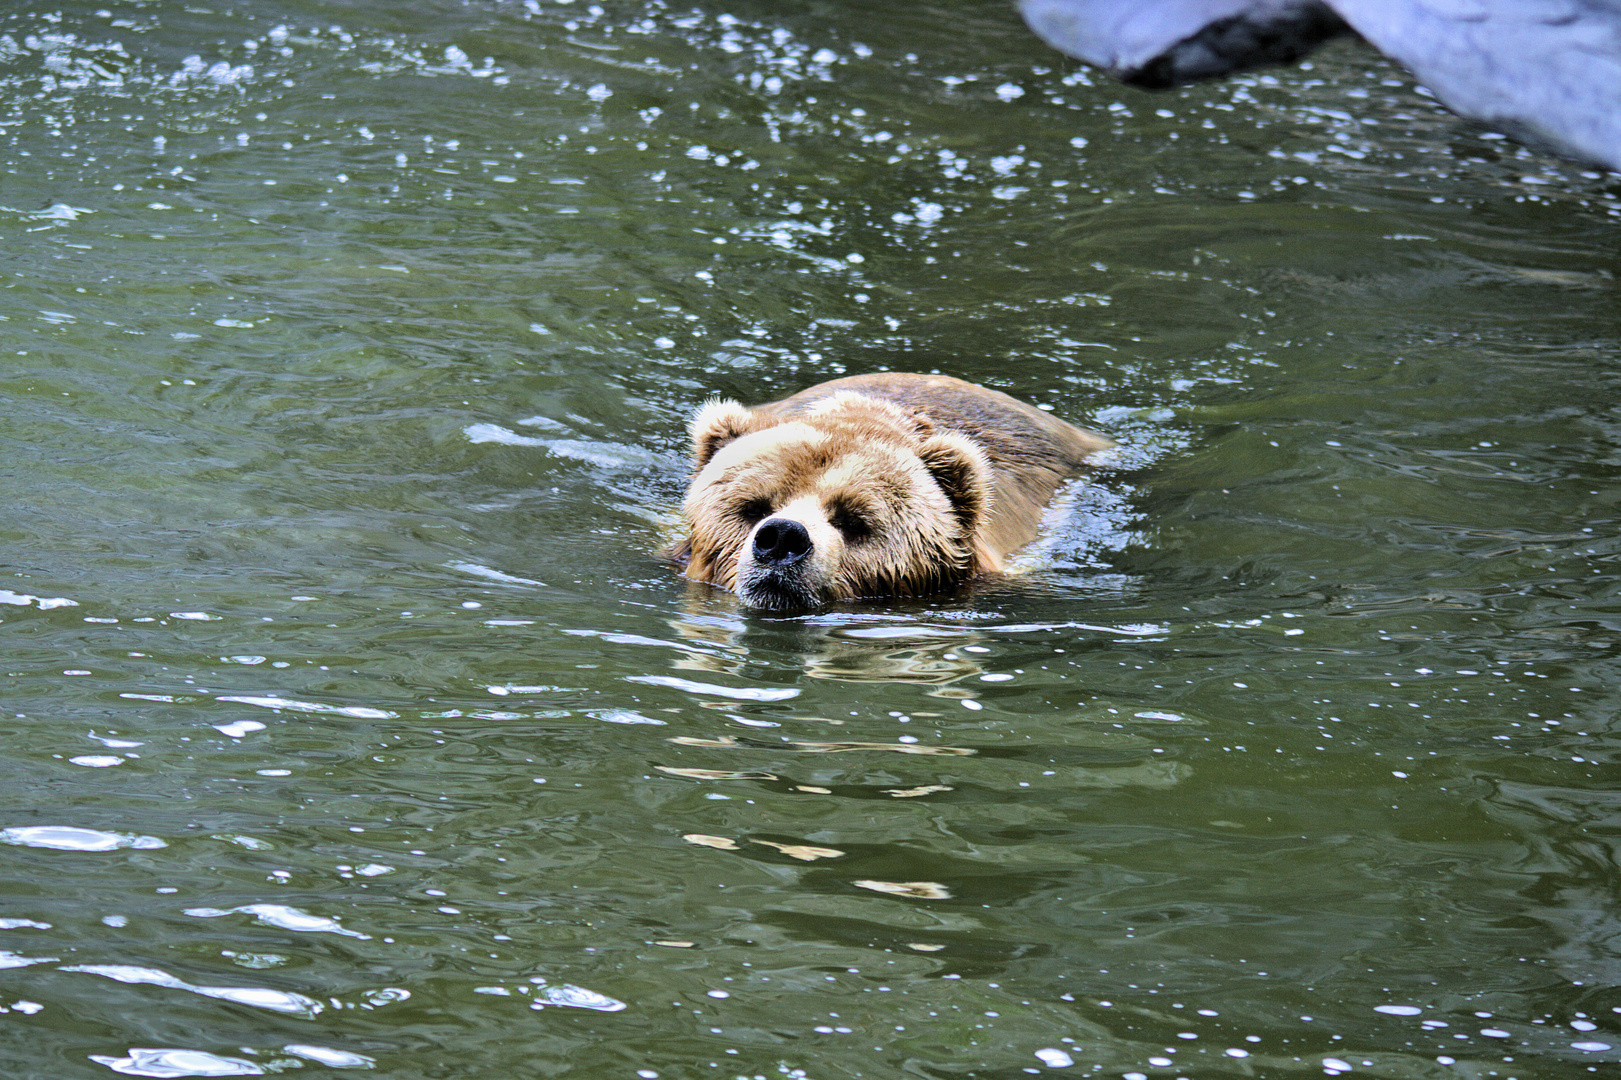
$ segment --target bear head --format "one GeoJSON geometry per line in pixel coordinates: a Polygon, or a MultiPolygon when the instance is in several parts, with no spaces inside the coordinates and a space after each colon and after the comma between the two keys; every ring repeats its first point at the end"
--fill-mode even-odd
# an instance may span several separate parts
{"type": "Polygon", "coordinates": [[[771,609],[804,609],[847,598],[926,595],[952,587],[992,563],[980,541],[989,511],[993,481],[990,461],[975,443],[960,434],[936,429],[927,416],[873,396],[843,390],[796,414],[747,408],[732,400],[712,401],[697,412],[691,423],[695,473],[685,503],[690,535],[677,556],[687,556],[686,576],[734,591],[750,606],[771,609]]]}

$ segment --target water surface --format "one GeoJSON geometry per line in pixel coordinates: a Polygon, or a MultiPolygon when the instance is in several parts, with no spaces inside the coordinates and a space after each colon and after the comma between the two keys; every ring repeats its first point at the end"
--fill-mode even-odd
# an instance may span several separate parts
{"type": "Polygon", "coordinates": [[[1305,66],[1152,97],[1117,87],[1042,47],[1003,3],[569,3],[24,3],[0,16],[0,439],[4,439],[0,848],[0,1073],[20,1078],[221,1076],[353,1070],[389,1077],[1195,1077],[1575,1078],[1621,1063],[1618,472],[1621,467],[1621,184],[1462,124],[1371,51],[1341,44],[1305,66]],[[713,393],[759,402],[832,376],[880,369],[941,371],[996,386],[1116,438],[1120,454],[1014,574],[944,597],[786,618],[751,615],[660,562],[685,482],[684,417],[713,393]]]}

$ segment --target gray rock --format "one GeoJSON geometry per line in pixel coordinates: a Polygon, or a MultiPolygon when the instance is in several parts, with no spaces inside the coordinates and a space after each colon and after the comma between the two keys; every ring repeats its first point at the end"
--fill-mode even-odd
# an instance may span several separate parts
{"type": "Polygon", "coordinates": [[[1154,89],[1223,76],[1256,66],[1293,62],[1331,38],[1353,32],[1405,67],[1456,113],[1572,157],[1621,171],[1621,0],[1135,0],[1019,0],[1020,11],[1031,28],[1051,46],[1102,68],[1128,84],[1154,89]]]}

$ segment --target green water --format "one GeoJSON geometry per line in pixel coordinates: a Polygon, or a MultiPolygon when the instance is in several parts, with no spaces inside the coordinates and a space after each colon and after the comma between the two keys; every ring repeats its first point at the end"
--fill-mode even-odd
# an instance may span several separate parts
{"type": "Polygon", "coordinates": [[[19,2],[0,15],[0,562],[0,1075],[10,1078],[366,1073],[391,1078],[1176,1077],[1558,1078],[1613,1075],[1621,1058],[1621,604],[1617,533],[1621,464],[1621,184],[1463,125],[1368,50],[1340,45],[1308,66],[1155,97],[1115,87],[1040,46],[1002,2],[654,2],[19,2]],[[933,600],[762,619],[658,561],[684,486],[684,416],[714,392],[763,401],[836,374],[935,369],[1004,389],[1115,437],[1121,455],[1015,575],[933,600]]]}

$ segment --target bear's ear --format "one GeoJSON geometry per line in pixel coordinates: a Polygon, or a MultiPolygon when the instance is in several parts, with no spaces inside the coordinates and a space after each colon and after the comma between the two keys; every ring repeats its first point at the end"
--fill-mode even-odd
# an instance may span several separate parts
{"type": "Polygon", "coordinates": [[[758,427],[757,418],[751,410],[732,399],[717,399],[707,403],[695,413],[689,427],[693,449],[694,471],[701,470],[717,452],[728,443],[758,427]]]}
{"type": "Polygon", "coordinates": [[[951,504],[954,513],[961,524],[965,535],[974,537],[989,513],[992,476],[989,460],[978,446],[968,439],[955,433],[943,432],[922,440],[917,449],[917,454],[951,504]]]}

